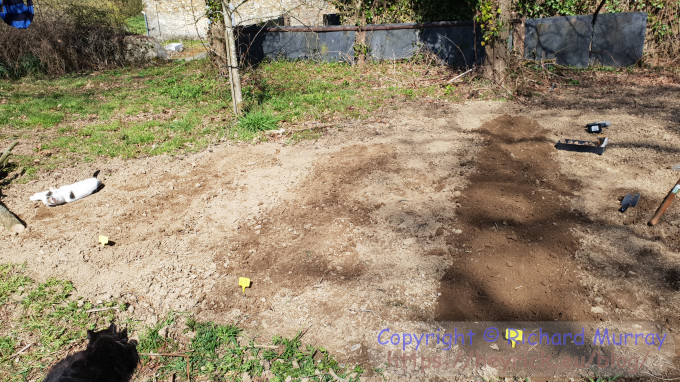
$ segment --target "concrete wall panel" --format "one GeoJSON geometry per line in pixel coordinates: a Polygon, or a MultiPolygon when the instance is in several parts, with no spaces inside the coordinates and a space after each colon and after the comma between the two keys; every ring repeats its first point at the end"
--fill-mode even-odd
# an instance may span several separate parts
{"type": "Polygon", "coordinates": [[[642,12],[637,12],[633,13],[605,14],[598,15],[594,28],[594,32],[592,46],[592,58],[597,62],[608,66],[623,67],[635,64],[642,57],[646,28],[647,18],[647,14],[642,12]]]}
{"type": "Polygon", "coordinates": [[[525,23],[525,57],[538,60],[555,59],[557,64],[578,67],[587,67],[589,62],[589,49],[592,32],[592,16],[565,16],[536,19],[528,19],[525,23]]]}
{"type": "Polygon", "coordinates": [[[332,32],[267,32],[242,34],[239,39],[239,48],[242,56],[251,62],[258,62],[266,58],[271,59],[316,59],[326,61],[351,61],[353,57],[353,47],[356,31],[334,31],[332,32]]]}
{"type": "Polygon", "coordinates": [[[647,14],[642,12],[629,13],[599,14],[593,27],[593,15],[555,17],[536,19],[528,19],[525,23],[525,57],[534,60],[555,59],[557,64],[578,67],[586,67],[594,63],[619,67],[632,65],[642,58],[646,28],[647,14]]]}

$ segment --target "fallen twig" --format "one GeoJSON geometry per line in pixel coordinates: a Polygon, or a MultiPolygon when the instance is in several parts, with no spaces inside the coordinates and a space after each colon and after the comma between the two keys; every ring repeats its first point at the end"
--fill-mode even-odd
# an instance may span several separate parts
{"type": "Polygon", "coordinates": [[[139,355],[150,356],[157,356],[155,357],[162,356],[170,356],[181,357],[185,357],[189,356],[191,352],[179,352],[175,353],[139,353],[139,355]]]}
{"type": "Polygon", "coordinates": [[[329,128],[335,126],[332,124],[326,124],[324,125],[316,126],[312,126],[304,128],[296,129],[290,129],[286,130],[286,133],[293,133],[305,131],[309,130],[313,130],[329,128]]]}
{"type": "Polygon", "coordinates": [[[86,313],[90,313],[103,311],[112,310],[119,310],[119,307],[117,306],[113,306],[115,307],[110,307],[94,308],[86,311],[86,313]]]}
{"type": "Polygon", "coordinates": [[[372,310],[364,309],[354,309],[350,308],[349,311],[357,313],[361,312],[362,313],[370,313],[376,316],[376,317],[380,317],[372,310]]]}
{"type": "Polygon", "coordinates": [[[34,344],[32,343],[30,343],[24,347],[20,350],[11,356],[10,355],[10,359],[12,359],[18,356],[24,352],[28,349],[34,344]]]}
{"type": "Polygon", "coordinates": [[[460,78],[466,75],[475,69],[474,68],[474,67],[470,69],[461,74],[453,78],[448,81],[447,82],[447,83],[451,83],[460,78]]]}

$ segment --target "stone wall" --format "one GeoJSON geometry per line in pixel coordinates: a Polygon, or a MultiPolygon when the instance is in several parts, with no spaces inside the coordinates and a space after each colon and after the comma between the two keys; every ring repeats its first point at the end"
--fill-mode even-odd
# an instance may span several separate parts
{"type": "MultiPolygon", "coordinates": [[[[143,0],[149,28],[151,36],[164,40],[180,38],[187,38],[196,39],[205,37],[209,23],[205,15],[205,5],[204,0],[143,0]]],[[[336,13],[335,8],[323,0],[249,0],[237,8],[235,15],[236,25],[249,25],[277,18],[284,16],[289,25],[303,25],[314,26],[323,24],[323,14],[336,13]]]]}

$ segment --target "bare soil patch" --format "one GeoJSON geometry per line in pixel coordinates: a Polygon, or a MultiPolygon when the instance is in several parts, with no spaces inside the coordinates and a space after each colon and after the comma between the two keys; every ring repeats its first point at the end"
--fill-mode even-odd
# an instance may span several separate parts
{"type": "MultiPolygon", "coordinates": [[[[36,181],[4,189],[3,202],[29,224],[27,231],[17,236],[1,231],[0,261],[25,262],[38,280],[53,276],[72,279],[80,294],[95,298],[119,297],[133,305],[135,314],[151,324],[171,310],[194,312],[199,319],[240,323],[252,337],[293,336],[302,329],[305,341],[326,347],[345,363],[366,363],[380,329],[402,322],[449,320],[528,320],[601,321],[647,320],[665,325],[679,344],[680,262],[678,230],[680,207],[673,205],[656,228],[645,224],[679,175],[668,168],[679,160],[678,85],[647,85],[644,100],[631,109],[626,100],[628,88],[610,90],[623,101],[608,103],[585,81],[578,87],[562,87],[528,103],[474,102],[459,104],[427,102],[388,106],[370,122],[327,131],[321,139],[289,144],[279,140],[258,144],[221,144],[199,153],[183,156],[101,161],[55,170],[36,181]],[[87,178],[100,168],[105,189],[81,201],[52,209],[27,200],[33,192],[87,178]],[[604,155],[556,151],[553,144],[560,138],[591,138],[581,129],[587,122],[610,119],[612,145],[604,155]],[[625,192],[641,192],[641,204],[622,215],[616,210],[625,192]],[[108,235],[116,245],[103,248],[96,243],[98,234],[108,235]],[[243,276],[253,279],[253,287],[242,293],[237,280],[243,276]],[[602,314],[591,313],[591,307],[603,308],[602,314]]],[[[667,375],[678,374],[676,362],[667,375]]]]}
{"type": "Polygon", "coordinates": [[[478,153],[475,165],[476,169],[459,202],[461,206],[454,226],[464,227],[461,236],[450,235],[447,241],[450,245],[453,263],[442,280],[442,296],[438,301],[437,318],[441,320],[462,321],[470,320],[495,321],[531,320],[536,321],[550,321],[554,320],[581,321],[593,319],[583,288],[579,282],[574,254],[578,248],[578,241],[571,231],[580,219],[571,209],[567,197],[579,187],[577,181],[559,176],[559,165],[551,156],[554,150],[545,130],[534,119],[505,115],[484,123],[479,131],[484,138],[483,149],[478,153]]]}

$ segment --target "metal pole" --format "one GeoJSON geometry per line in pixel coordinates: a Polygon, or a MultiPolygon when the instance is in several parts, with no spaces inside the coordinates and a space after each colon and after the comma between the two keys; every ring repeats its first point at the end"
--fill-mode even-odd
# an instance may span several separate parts
{"type": "Polygon", "coordinates": [[[147,16],[145,12],[144,11],[140,12],[144,15],[145,24],[147,35],[148,38],[150,36],[148,24],[147,16]]]}

